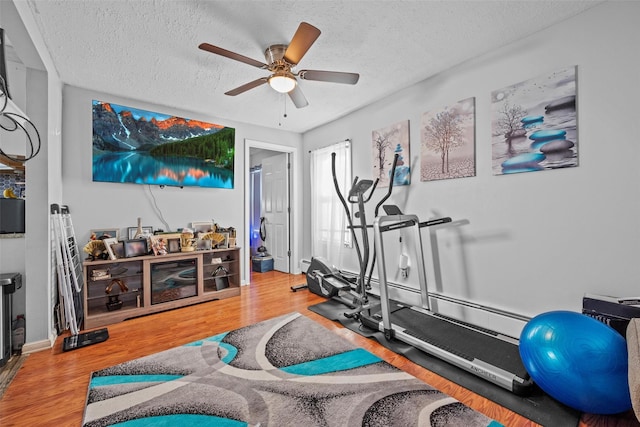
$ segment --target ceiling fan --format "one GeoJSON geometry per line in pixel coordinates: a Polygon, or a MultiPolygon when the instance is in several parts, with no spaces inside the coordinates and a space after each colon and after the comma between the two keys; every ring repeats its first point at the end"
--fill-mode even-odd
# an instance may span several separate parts
{"type": "Polygon", "coordinates": [[[260,78],[240,86],[225,93],[226,95],[235,96],[267,83],[275,90],[281,93],[288,93],[292,101],[297,108],[303,108],[309,104],[298,84],[296,77],[304,80],[308,80],[348,84],[356,84],[359,78],[359,74],[342,72],[314,70],[301,70],[294,73],[293,68],[297,65],[321,33],[319,29],[305,22],[301,22],[289,45],[275,44],[268,47],[264,53],[266,63],[261,62],[237,53],[206,43],[199,44],[200,49],[235,60],[272,72],[270,76],[260,78]]]}

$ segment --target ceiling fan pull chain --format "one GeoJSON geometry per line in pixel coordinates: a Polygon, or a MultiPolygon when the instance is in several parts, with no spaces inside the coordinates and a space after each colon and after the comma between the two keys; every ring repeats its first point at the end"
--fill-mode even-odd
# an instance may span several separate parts
{"type": "Polygon", "coordinates": [[[282,99],[283,98],[284,109],[284,113],[283,117],[286,118],[287,118],[286,103],[286,95],[285,97],[283,93],[282,99]]]}
{"type": "MultiPolygon", "coordinates": [[[[283,117],[285,118],[287,117],[286,108],[286,94],[281,94],[281,95],[283,102],[283,108],[284,112],[283,117]]],[[[279,120],[278,125],[278,126],[282,126],[282,120],[279,120]]]]}

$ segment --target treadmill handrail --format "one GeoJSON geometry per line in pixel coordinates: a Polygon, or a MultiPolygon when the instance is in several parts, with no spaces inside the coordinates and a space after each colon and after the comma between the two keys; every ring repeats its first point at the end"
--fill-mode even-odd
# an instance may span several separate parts
{"type": "Polygon", "coordinates": [[[430,309],[430,305],[428,297],[428,290],[426,278],[426,273],[423,256],[422,238],[419,225],[420,222],[416,214],[403,214],[402,215],[380,216],[374,219],[374,242],[377,254],[381,259],[377,262],[378,268],[378,276],[384,325],[386,329],[390,329],[390,314],[386,268],[386,264],[384,258],[384,243],[382,238],[382,234],[385,228],[385,224],[389,222],[411,224],[414,230],[414,237],[415,241],[414,245],[416,254],[415,258],[416,264],[414,268],[417,270],[420,287],[421,301],[421,307],[428,310],[430,309]]]}

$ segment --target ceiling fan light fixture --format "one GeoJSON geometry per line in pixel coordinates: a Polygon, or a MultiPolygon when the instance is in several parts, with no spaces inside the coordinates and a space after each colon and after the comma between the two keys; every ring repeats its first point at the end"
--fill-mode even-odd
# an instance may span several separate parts
{"type": "Polygon", "coordinates": [[[320,35],[321,30],[303,21],[299,26],[289,44],[274,44],[267,47],[264,52],[265,63],[208,43],[200,43],[199,48],[208,52],[253,66],[271,73],[269,77],[261,77],[224,93],[225,95],[234,96],[244,93],[266,83],[279,93],[288,94],[296,108],[304,108],[310,104],[302,92],[301,88],[297,88],[298,79],[332,83],[353,84],[357,83],[359,75],[355,73],[351,73],[317,70],[304,70],[296,72],[292,71],[298,64],[320,35]]]}
{"type": "Polygon", "coordinates": [[[296,80],[291,73],[285,71],[281,72],[277,72],[268,78],[268,82],[271,87],[278,92],[283,93],[287,93],[293,90],[297,84],[296,80]]]}

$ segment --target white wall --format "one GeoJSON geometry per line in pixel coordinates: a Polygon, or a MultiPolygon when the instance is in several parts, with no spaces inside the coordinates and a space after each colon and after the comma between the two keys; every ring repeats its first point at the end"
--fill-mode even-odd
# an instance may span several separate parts
{"type": "Polygon", "coordinates": [[[50,80],[46,72],[31,69],[28,74],[28,114],[40,132],[42,141],[41,153],[26,163],[26,188],[27,192],[26,207],[26,252],[25,256],[26,270],[25,292],[26,296],[26,342],[43,341],[43,346],[55,337],[55,327],[53,321],[53,301],[55,301],[53,290],[55,283],[51,276],[50,251],[49,238],[49,200],[48,195],[50,178],[49,173],[49,153],[54,153],[57,139],[49,134],[48,125],[59,129],[59,125],[49,119],[49,110],[53,117],[59,116],[61,99],[59,90],[49,95],[50,80]]]}
{"type": "MultiPolygon", "coordinates": [[[[529,316],[556,309],[580,310],[584,292],[622,296],[639,295],[640,255],[640,198],[638,194],[640,147],[638,142],[639,56],[633,53],[640,42],[637,18],[640,14],[640,2],[607,2],[580,15],[506,47],[459,66],[304,135],[305,170],[309,170],[307,150],[348,138],[353,139],[353,176],[371,177],[371,132],[402,120],[410,119],[412,181],[409,187],[395,188],[392,198],[406,213],[415,213],[423,220],[441,215],[470,221],[469,225],[438,233],[442,272],[442,289],[435,289],[433,269],[427,268],[432,290],[529,316]],[[494,90],[573,65],[577,65],[579,167],[567,169],[499,176],[492,175],[490,94],[494,90]],[[422,113],[451,104],[469,97],[476,97],[476,177],[420,183],[420,119],[422,113]]],[[[305,225],[303,257],[311,257],[309,226],[305,225]]],[[[355,271],[357,266],[352,258],[343,267],[355,271]]],[[[305,220],[309,219],[309,200],[305,197],[305,220]]],[[[418,276],[411,274],[408,282],[415,284],[418,276]]],[[[384,193],[378,190],[370,206],[384,193]]],[[[428,234],[423,232],[423,243],[428,244],[428,234]]],[[[305,176],[305,188],[309,188],[309,177],[305,176]]]]}
{"type": "MultiPolygon", "coordinates": [[[[19,235],[20,237],[12,237],[15,235],[5,235],[0,237],[0,273],[4,274],[9,273],[19,273],[26,281],[25,272],[25,262],[26,240],[25,235],[19,235]]],[[[23,64],[7,61],[7,80],[10,86],[9,90],[13,100],[22,110],[26,109],[26,90],[27,72],[26,68],[23,64]]],[[[0,130],[0,147],[5,153],[16,155],[26,155],[25,134],[18,131],[11,132],[0,130]]],[[[25,302],[25,285],[20,289],[16,290],[12,297],[13,301],[13,318],[17,314],[24,314],[26,309],[25,302]]]]}
{"type": "MultiPolygon", "coordinates": [[[[63,123],[64,139],[62,150],[62,161],[63,203],[69,206],[78,241],[84,244],[89,239],[90,229],[109,228],[118,228],[126,234],[126,228],[136,226],[138,217],[142,217],[142,225],[166,229],[160,216],[164,217],[171,230],[189,226],[191,222],[213,220],[223,227],[235,227],[238,232],[237,241],[244,242],[245,235],[244,186],[245,172],[251,166],[244,160],[244,146],[246,138],[286,146],[299,146],[302,138],[299,134],[228,121],[214,116],[182,110],[177,107],[159,106],[111,95],[69,86],[64,87],[63,123]],[[114,183],[92,182],[92,104],[93,99],[139,108],[147,110],[215,123],[235,128],[236,134],[234,189],[224,189],[189,187],[181,188],[114,183]],[[156,203],[160,211],[155,210],[156,203]]],[[[249,260],[249,255],[243,247],[243,260],[249,260]]],[[[243,282],[249,280],[243,273],[243,282]]]]}
{"type": "Polygon", "coordinates": [[[23,288],[16,293],[15,313],[26,313],[26,331],[24,352],[49,347],[55,337],[52,308],[54,294],[51,270],[49,236],[49,202],[51,194],[59,194],[61,186],[60,180],[56,178],[56,172],[60,172],[59,159],[61,116],[61,84],[43,41],[38,32],[30,10],[25,2],[5,2],[0,2],[0,23],[10,38],[20,60],[24,65],[24,84],[12,89],[12,95],[27,114],[40,133],[42,145],[38,155],[26,163],[27,194],[26,211],[26,235],[20,244],[3,244],[0,248],[0,265],[3,272],[23,272],[23,288]]]}

